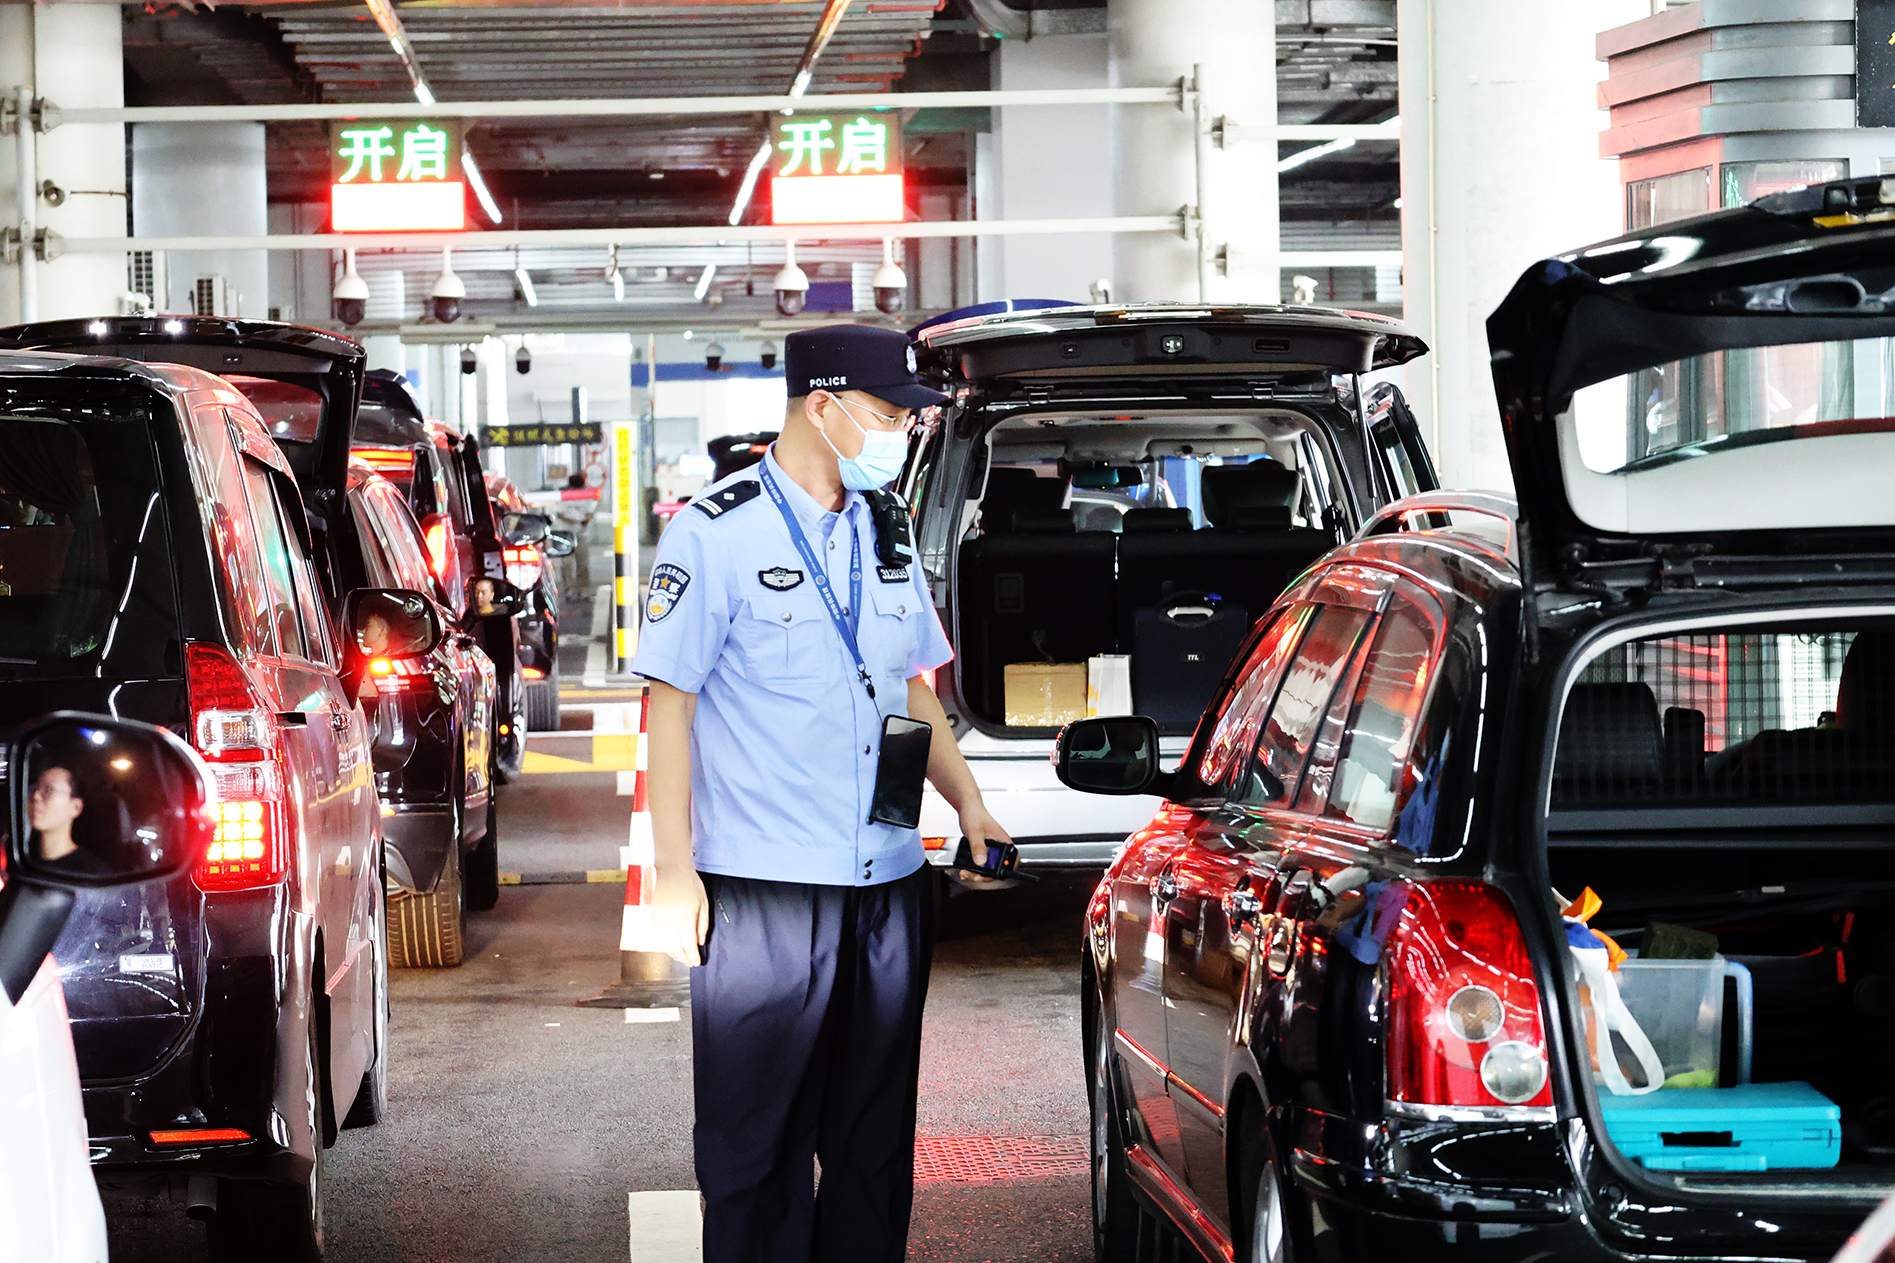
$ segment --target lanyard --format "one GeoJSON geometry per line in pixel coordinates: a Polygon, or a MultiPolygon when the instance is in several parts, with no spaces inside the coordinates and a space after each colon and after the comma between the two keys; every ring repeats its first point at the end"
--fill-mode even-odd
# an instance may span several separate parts
{"type": "MultiPolygon", "coordinates": [[[[788,502],[769,471],[767,461],[759,464],[760,481],[780,512],[788,531],[815,583],[838,634],[854,660],[859,677],[872,701],[876,696],[872,678],[861,655],[851,621],[847,618],[829,582],[825,568],[807,540],[788,502]]],[[[860,619],[862,568],[859,534],[847,518],[845,505],[843,521],[851,536],[851,617],[860,619]]]]}

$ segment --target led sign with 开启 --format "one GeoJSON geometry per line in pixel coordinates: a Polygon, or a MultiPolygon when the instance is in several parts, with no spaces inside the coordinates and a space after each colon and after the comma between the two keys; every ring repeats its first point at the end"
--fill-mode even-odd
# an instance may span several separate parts
{"type": "Polygon", "coordinates": [[[466,226],[465,185],[461,178],[461,124],[451,120],[342,120],[331,125],[332,227],[334,231],[460,230],[466,226]]]}
{"type": "Polygon", "coordinates": [[[794,115],[774,120],[771,196],[773,223],[837,223],[898,222],[905,218],[900,121],[897,113],[875,111],[845,115],[794,115]]]}

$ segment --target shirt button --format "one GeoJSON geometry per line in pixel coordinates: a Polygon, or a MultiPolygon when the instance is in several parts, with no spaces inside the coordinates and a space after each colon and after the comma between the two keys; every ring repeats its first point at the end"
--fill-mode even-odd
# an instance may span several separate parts
{"type": "Polygon", "coordinates": [[[864,753],[867,754],[871,753],[871,748],[869,745],[865,745],[864,749],[864,753]]]}
{"type": "Polygon", "coordinates": [[[828,543],[828,548],[832,551],[835,549],[836,545],[833,540],[828,543]]]}
{"type": "Polygon", "coordinates": [[[898,613],[904,615],[906,611],[905,605],[898,606],[898,613]]]}
{"type": "Polygon", "coordinates": [[[788,622],[792,621],[792,613],[787,611],[781,615],[781,621],[788,622]]]}

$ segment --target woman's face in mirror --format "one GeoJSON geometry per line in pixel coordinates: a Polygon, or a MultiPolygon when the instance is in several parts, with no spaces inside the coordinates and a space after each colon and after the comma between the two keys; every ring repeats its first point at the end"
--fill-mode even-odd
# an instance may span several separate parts
{"type": "Polygon", "coordinates": [[[83,799],[75,795],[72,773],[66,767],[53,766],[43,769],[36,778],[29,797],[29,822],[38,837],[42,859],[51,860],[59,859],[76,849],[72,837],[72,826],[84,809],[83,799]]]}

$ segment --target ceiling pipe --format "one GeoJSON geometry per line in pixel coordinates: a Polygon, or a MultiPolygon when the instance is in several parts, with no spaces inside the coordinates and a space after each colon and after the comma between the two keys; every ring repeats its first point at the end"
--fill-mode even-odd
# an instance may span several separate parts
{"type": "MultiPolygon", "coordinates": [[[[390,0],[365,0],[368,9],[385,36],[410,79],[415,100],[424,107],[434,107],[437,102],[420,66],[418,53],[390,0]]],[[[463,141],[461,160],[463,173],[483,212],[492,224],[501,224],[503,217],[501,211],[486,184],[472,153],[467,150],[463,141]]]]}
{"type": "MultiPolygon", "coordinates": [[[[829,0],[800,59],[787,95],[791,98],[803,98],[813,77],[815,65],[847,12],[851,0],[829,0]]],[[[751,202],[756,188],[773,148],[771,139],[767,135],[748,163],[737,197],[728,218],[728,223],[734,226],[740,223],[751,202]]],[[[786,108],[780,112],[787,114],[793,112],[786,108]]]]}

